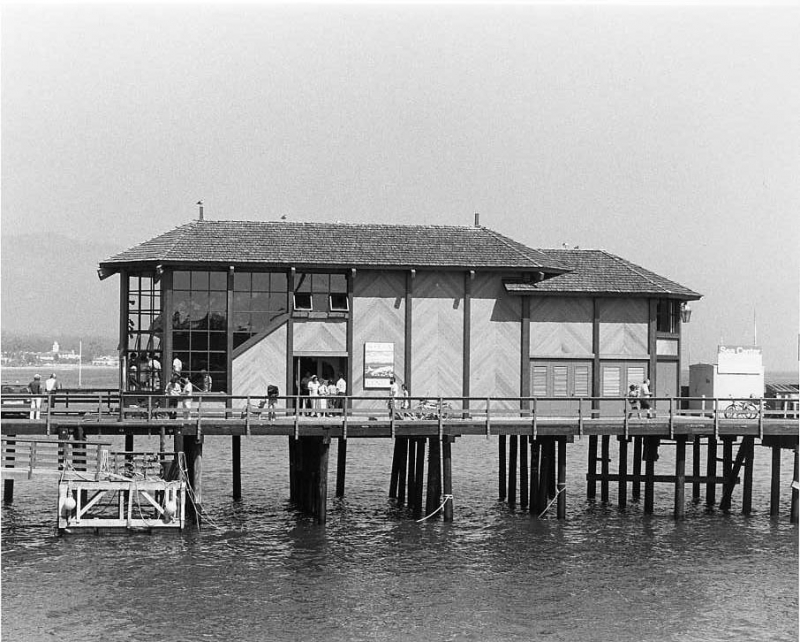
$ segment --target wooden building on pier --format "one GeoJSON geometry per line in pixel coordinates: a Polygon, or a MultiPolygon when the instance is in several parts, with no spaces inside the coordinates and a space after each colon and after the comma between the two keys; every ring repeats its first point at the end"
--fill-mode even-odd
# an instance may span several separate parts
{"type": "MultiPolygon", "coordinates": [[[[629,384],[649,378],[654,395],[668,397],[679,395],[682,314],[687,302],[701,298],[696,292],[603,250],[533,249],[483,226],[448,226],[232,221],[213,221],[200,218],[100,262],[100,278],[120,274],[120,387],[124,390],[162,390],[171,365],[177,358],[181,369],[199,389],[210,376],[211,390],[236,395],[265,396],[269,384],[279,387],[281,396],[297,394],[306,372],[334,381],[343,373],[350,395],[371,395],[385,399],[391,375],[407,386],[412,396],[453,397],[623,397],[629,384]]],[[[537,412],[559,412],[557,399],[537,412]]]]}

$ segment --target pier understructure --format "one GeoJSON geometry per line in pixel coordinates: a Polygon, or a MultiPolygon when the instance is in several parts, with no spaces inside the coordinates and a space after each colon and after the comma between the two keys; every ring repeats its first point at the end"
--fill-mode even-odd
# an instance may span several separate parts
{"type": "Polygon", "coordinates": [[[599,484],[600,502],[609,503],[611,486],[616,483],[618,507],[644,497],[644,514],[654,513],[654,484],[668,484],[674,487],[673,517],[684,518],[688,485],[692,500],[728,512],[739,488],[742,513],[751,513],[755,445],[771,449],[770,516],[779,516],[781,495],[781,449],[792,449],[794,456],[790,522],[798,523],[798,414],[770,407],[770,399],[750,400],[759,408],[756,414],[725,416],[730,399],[703,399],[700,406],[684,398],[656,398],[652,417],[632,417],[624,399],[575,398],[573,411],[560,411],[559,417],[536,412],[543,398],[454,398],[391,400],[373,397],[345,397],[337,407],[320,412],[303,397],[280,397],[267,406],[253,399],[218,394],[192,397],[188,408],[169,408],[161,396],[130,396],[104,391],[93,400],[47,399],[39,419],[3,417],[2,464],[5,502],[13,501],[13,481],[38,475],[37,453],[50,444],[60,453],[59,527],[68,528],[89,509],[122,490],[113,519],[129,527],[145,527],[157,521],[183,527],[184,513],[202,516],[204,438],[208,436],[229,436],[232,445],[231,482],[233,500],[241,499],[241,438],[282,437],[288,440],[289,499],[301,510],[314,516],[319,524],[326,523],[331,442],[337,441],[335,496],[344,496],[348,439],[384,438],[392,445],[392,467],[388,472],[388,495],[419,519],[454,519],[452,462],[457,439],[467,448],[468,437],[497,438],[498,498],[513,508],[564,519],[567,512],[567,451],[576,438],[589,438],[585,496],[596,501],[599,484]],[[63,479],[65,451],[80,452],[85,460],[103,451],[96,437],[125,435],[125,451],[115,455],[131,462],[137,455],[133,445],[136,435],[161,435],[162,486],[119,489],[107,478],[108,488],[84,488],[85,479],[63,479]],[[655,472],[660,453],[667,446],[675,449],[674,470],[655,472]],[[153,515],[140,524],[133,521],[133,506],[145,503],[153,515]],[[166,463],[167,439],[172,438],[172,479],[166,463]],[[692,469],[686,471],[686,448],[692,448],[692,469]],[[619,412],[609,411],[609,403],[618,401],[619,412]],[[189,491],[192,501],[184,506],[184,491],[189,491]],[[616,462],[612,456],[612,438],[616,443],[616,462]],[[177,469],[185,478],[174,477],[177,469]]]}

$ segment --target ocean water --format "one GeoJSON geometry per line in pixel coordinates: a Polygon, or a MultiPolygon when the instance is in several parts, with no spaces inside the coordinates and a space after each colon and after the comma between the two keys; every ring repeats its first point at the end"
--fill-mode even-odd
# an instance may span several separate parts
{"type": "MultiPolygon", "coordinates": [[[[16,483],[14,505],[2,507],[2,640],[163,641],[215,640],[380,641],[432,640],[683,641],[798,640],[798,527],[789,523],[792,454],[784,453],[780,518],[769,518],[769,450],[758,447],[752,515],[741,516],[738,490],[729,515],[694,504],[688,487],[686,519],[677,523],[672,516],[672,490],[669,484],[656,485],[655,515],[645,516],[638,502],[624,510],[585,499],[586,438],[568,446],[567,520],[556,520],[553,510],[540,520],[497,501],[497,438],[469,437],[458,439],[453,447],[454,523],[434,519],[421,523],[387,497],[392,442],[382,439],[349,441],[346,497],[329,499],[328,524],[322,528],[288,504],[288,449],[285,438],[242,439],[243,500],[231,501],[230,438],[208,437],[204,449],[204,505],[209,517],[202,526],[177,533],[55,536],[56,483],[42,480],[16,483]]],[[[655,472],[671,472],[673,449],[665,445],[655,472]]],[[[137,438],[136,448],[157,448],[157,438],[137,438]]],[[[329,489],[334,491],[336,445],[332,445],[329,489]]]]}
{"type": "MultiPolygon", "coordinates": [[[[2,506],[2,640],[7,641],[195,641],[199,640],[288,641],[542,640],[565,641],[796,641],[798,637],[798,527],[789,523],[793,453],[782,453],[781,517],[769,517],[770,451],[757,445],[752,515],[742,516],[740,488],[728,514],[693,503],[687,486],[686,520],[674,521],[672,486],[656,484],[655,515],[645,517],[641,503],[630,503],[624,512],[615,507],[616,485],[611,486],[609,505],[586,500],[586,437],[568,446],[567,520],[555,520],[555,505],[542,520],[497,501],[497,438],[463,437],[453,445],[454,523],[446,524],[436,518],[420,523],[388,497],[392,442],[382,439],[349,441],[346,498],[334,499],[336,444],[331,447],[328,522],[323,528],[288,503],[288,449],[285,437],[242,439],[242,501],[231,500],[230,438],[207,437],[204,449],[204,505],[207,521],[182,533],[56,536],[57,483],[41,479],[16,483],[13,504],[2,506]]],[[[88,382],[84,368],[84,386],[114,385],[113,369],[92,369],[88,382]]],[[[665,444],[655,473],[673,472],[674,449],[665,444]]],[[[158,449],[158,438],[136,438],[136,449],[158,449]]],[[[687,471],[691,470],[691,448],[687,449],[687,471]]]]}

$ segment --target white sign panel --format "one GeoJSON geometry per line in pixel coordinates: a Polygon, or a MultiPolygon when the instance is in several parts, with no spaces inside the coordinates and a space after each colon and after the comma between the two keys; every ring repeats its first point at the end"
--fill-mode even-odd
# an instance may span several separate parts
{"type": "Polygon", "coordinates": [[[728,346],[720,345],[718,348],[718,373],[723,374],[761,374],[763,370],[762,357],[762,351],[760,347],[754,346],[728,346]]]}
{"type": "Polygon", "coordinates": [[[394,376],[394,343],[388,343],[368,342],[364,344],[364,388],[384,388],[388,389],[390,386],[389,380],[394,376]]]}

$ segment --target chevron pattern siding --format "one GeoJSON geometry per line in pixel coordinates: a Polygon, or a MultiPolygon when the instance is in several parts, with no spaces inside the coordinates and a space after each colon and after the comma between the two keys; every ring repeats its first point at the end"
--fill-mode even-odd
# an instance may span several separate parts
{"type": "Polygon", "coordinates": [[[491,397],[520,396],[521,304],[519,297],[508,296],[498,276],[477,274],[472,283],[471,313],[470,326],[471,332],[470,397],[491,397]]]}
{"type": "Polygon", "coordinates": [[[646,299],[601,299],[599,309],[600,331],[600,355],[620,355],[641,357],[648,354],[648,329],[649,307],[646,299]]]}
{"type": "Polygon", "coordinates": [[[266,395],[267,386],[271,384],[279,387],[282,395],[287,394],[285,390],[286,380],[286,352],[287,330],[286,325],[282,325],[275,331],[257,343],[244,353],[238,356],[232,363],[232,371],[233,395],[250,395],[254,397],[262,397],[266,395]]]}
{"type": "Polygon", "coordinates": [[[413,387],[410,391],[412,396],[462,396],[463,344],[464,272],[418,272],[414,283],[412,317],[412,359],[413,387]]]}
{"type": "Polygon", "coordinates": [[[293,327],[293,349],[296,354],[301,352],[322,355],[329,353],[346,353],[346,320],[342,319],[330,320],[313,320],[295,319],[293,327]]]}
{"type": "Polygon", "coordinates": [[[589,297],[537,297],[531,299],[531,335],[530,356],[566,357],[587,356],[592,355],[593,301],[589,297]]]}
{"type": "Polygon", "coordinates": [[[354,280],[354,295],[352,316],[354,320],[353,337],[353,379],[351,387],[353,395],[372,395],[383,398],[387,397],[387,390],[363,390],[364,358],[364,343],[369,342],[394,342],[394,357],[395,371],[402,382],[404,378],[405,366],[405,296],[406,292],[405,273],[399,272],[367,271],[359,271],[354,280]]]}

